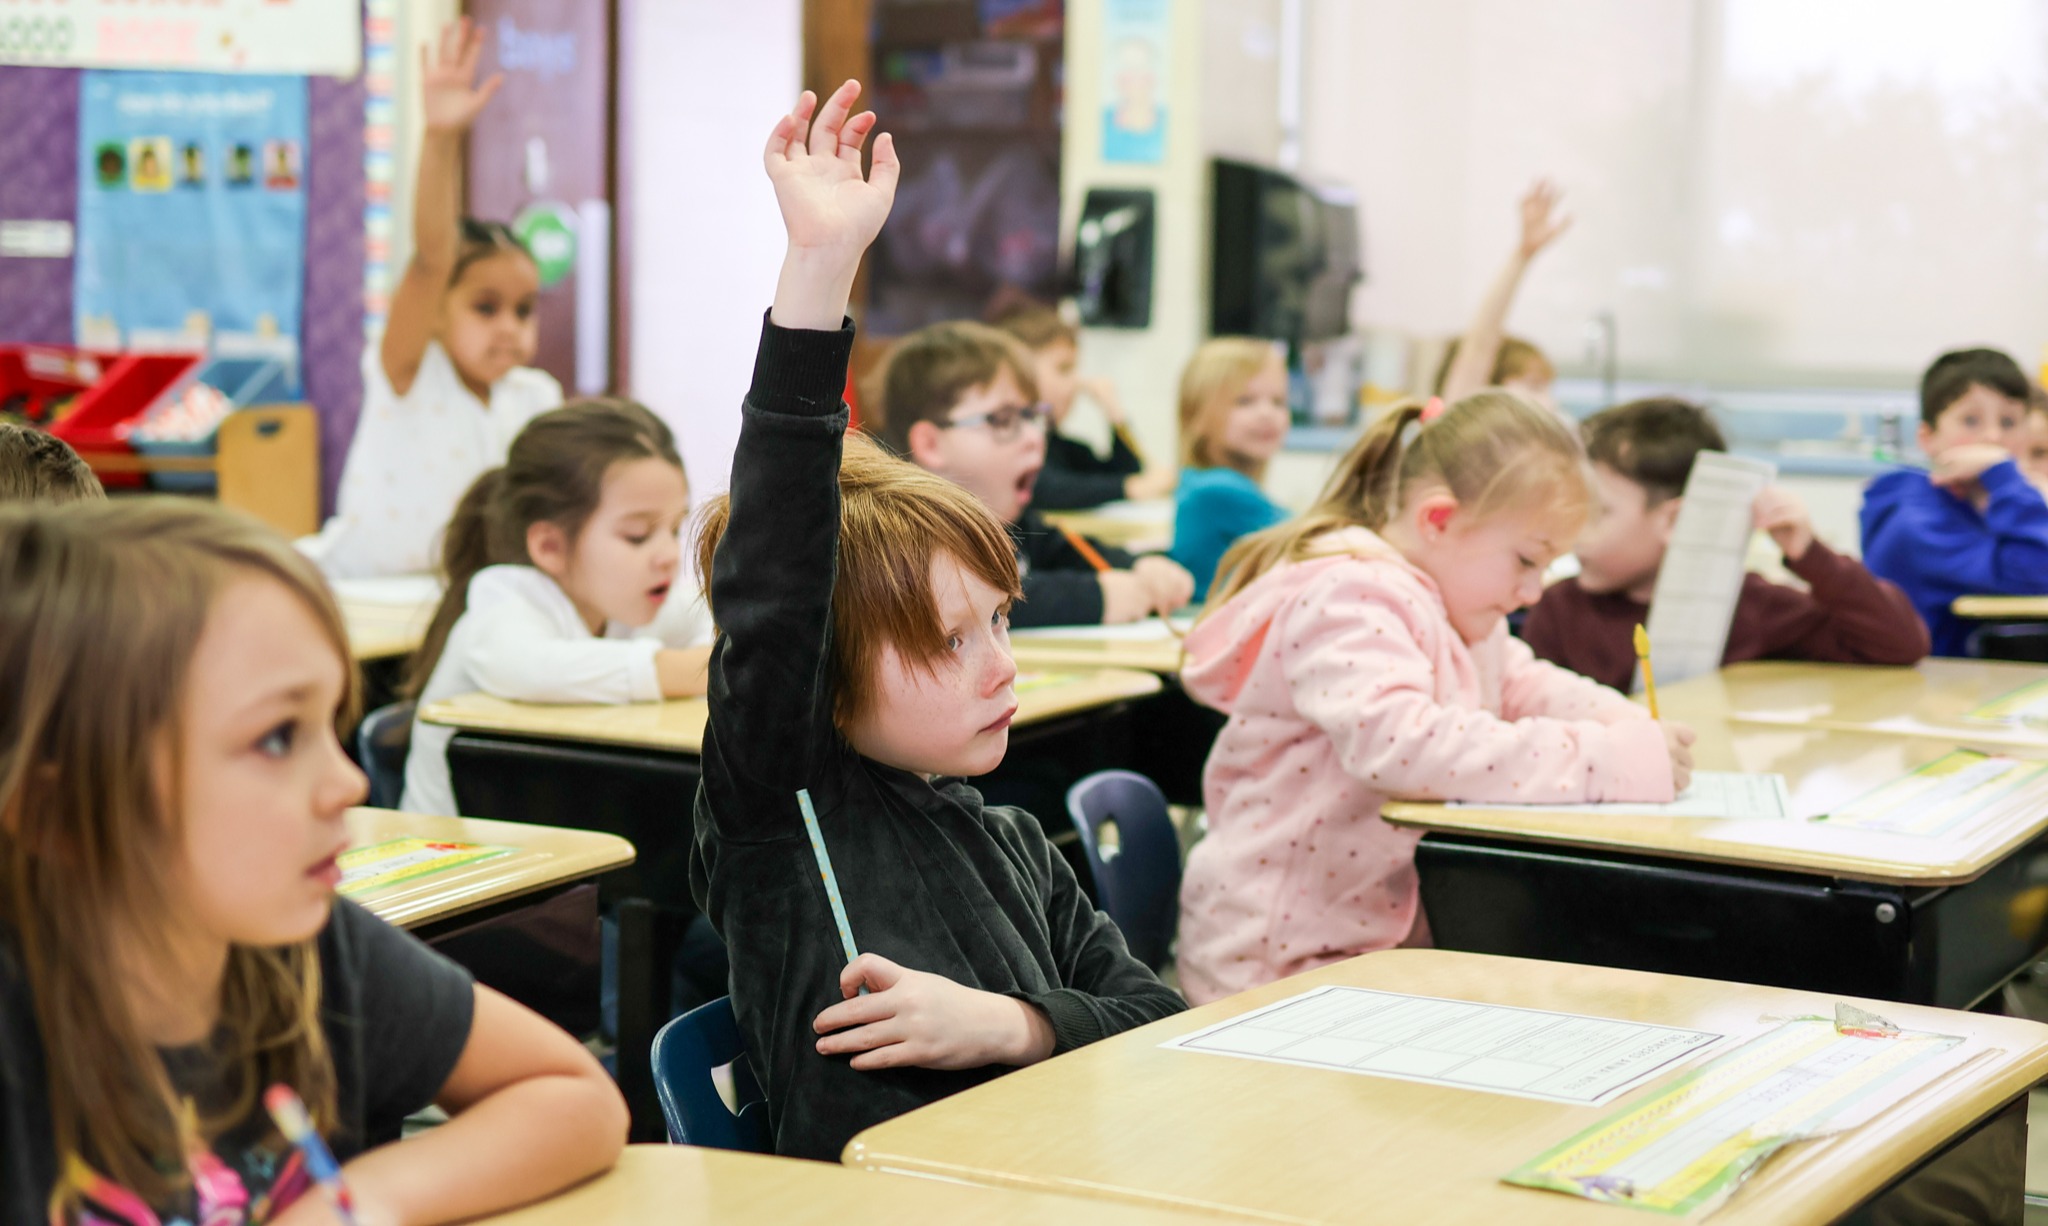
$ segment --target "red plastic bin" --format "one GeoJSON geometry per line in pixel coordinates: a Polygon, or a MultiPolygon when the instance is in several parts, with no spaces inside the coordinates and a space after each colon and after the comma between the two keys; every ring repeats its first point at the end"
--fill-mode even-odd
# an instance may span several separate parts
{"type": "MultiPolygon", "coordinates": [[[[20,393],[27,396],[33,413],[46,401],[75,393],[79,398],[61,421],[48,426],[50,433],[71,445],[90,462],[95,454],[134,454],[126,436],[128,429],[161,395],[202,361],[202,355],[190,353],[112,353],[51,346],[0,346],[0,402],[20,393]]],[[[136,488],[144,484],[142,473],[102,473],[99,478],[108,488],[136,488]]]]}

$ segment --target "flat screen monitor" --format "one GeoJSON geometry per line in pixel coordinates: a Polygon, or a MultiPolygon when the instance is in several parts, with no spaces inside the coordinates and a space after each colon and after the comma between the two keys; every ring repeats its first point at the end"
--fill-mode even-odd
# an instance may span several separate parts
{"type": "Polygon", "coordinates": [[[1219,335],[1250,335],[1297,343],[1335,338],[1349,332],[1348,305],[1352,288],[1364,277],[1359,212],[1354,194],[1341,187],[1309,184],[1274,168],[1219,158],[1214,164],[1211,331],[1219,335]]]}

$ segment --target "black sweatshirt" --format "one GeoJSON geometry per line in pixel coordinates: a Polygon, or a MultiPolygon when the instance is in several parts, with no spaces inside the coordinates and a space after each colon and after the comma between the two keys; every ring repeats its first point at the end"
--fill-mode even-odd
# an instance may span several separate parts
{"type": "MultiPolygon", "coordinates": [[[[1101,588],[1094,565],[1061,532],[1030,508],[1009,529],[1017,545],[1019,566],[1022,573],[1022,599],[1012,607],[1011,624],[1017,628],[1102,624],[1104,612],[1101,588]]],[[[1091,538],[1085,538],[1104,561],[1117,570],[1128,570],[1134,563],[1132,554],[1091,538]]]]}
{"type": "Polygon", "coordinates": [[[1113,433],[1111,454],[1106,458],[1100,457],[1086,444],[1053,431],[1047,437],[1046,457],[1033,491],[1033,505],[1046,510],[1084,510],[1125,498],[1125,479],[1141,471],[1143,462],[1126,444],[1120,432],[1113,433]]]}
{"type": "Polygon", "coordinates": [[[693,894],[730,949],[733,1006],[753,1067],[765,1088],[777,1153],[831,1161],[859,1130],[1009,1071],[1005,1065],[951,1072],[917,1069],[855,1072],[846,1057],[819,1056],[812,1020],[841,999],[837,977],[847,961],[801,816],[796,792],[809,791],[858,948],[969,986],[1026,1000],[1046,1012],[1061,1052],[1182,1010],[1182,1000],[1130,954],[1112,921],[1095,911],[1033,817],[1011,808],[984,808],[978,793],[958,780],[934,781],[864,759],[839,735],[832,720],[831,611],[840,522],[838,470],[848,415],[840,401],[853,332],[785,330],[770,324],[764,329],[732,471],[730,521],[714,562],[709,592],[722,631],[714,646],[690,868],[693,894]]]}

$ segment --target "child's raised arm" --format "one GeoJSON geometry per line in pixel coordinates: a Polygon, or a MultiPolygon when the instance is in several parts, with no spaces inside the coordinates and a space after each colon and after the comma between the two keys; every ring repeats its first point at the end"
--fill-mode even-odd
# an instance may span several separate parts
{"type": "Polygon", "coordinates": [[[839,469],[847,420],[840,398],[852,341],[844,313],[861,256],[889,213],[898,167],[889,138],[877,139],[871,176],[862,176],[860,145],[875,124],[872,114],[849,116],[860,87],[849,81],[820,109],[809,92],[775,127],[764,156],[790,240],[743,413],[724,526],[708,568],[711,605],[721,632],[712,654],[703,793],[720,828],[756,836],[772,813],[796,822],[795,790],[814,786],[813,758],[832,744],[831,617],[840,528],[839,469]]]}
{"type": "Polygon", "coordinates": [[[436,328],[438,313],[459,251],[459,168],[463,138],[476,117],[502,83],[502,75],[494,75],[479,86],[474,84],[483,35],[465,18],[443,28],[438,47],[432,54],[421,48],[423,140],[414,193],[414,248],[406,269],[392,297],[379,355],[385,373],[397,395],[407,394],[436,328]]]}
{"type": "Polygon", "coordinates": [[[1559,193],[1548,180],[1538,180],[1520,201],[1520,237],[1516,250],[1493,283],[1458,346],[1458,351],[1438,393],[1447,405],[1488,386],[1505,336],[1505,321],[1517,293],[1521,279],[1534,256],[1557,239],[1570,225],[1570,217],[1555,214],[1559,193]]]}

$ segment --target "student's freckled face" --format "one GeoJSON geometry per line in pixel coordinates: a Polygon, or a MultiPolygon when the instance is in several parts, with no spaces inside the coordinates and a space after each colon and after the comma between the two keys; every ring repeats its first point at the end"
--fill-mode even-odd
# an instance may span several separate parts
{"type": "Polygon", "coordinates": [[[180,913],[203,940],[272,947],[308,939],[325,924],[340,873],[334,859],[348,845],[342,814],[366,795],[365,779],[341,749],[333,724],[345,687],[345,663],[304,601],[273,578],[251,575],[231,582],[217,597],[194,649],[181,706],[176,801],[183,827],[183,860],[169,882],[180,913]]]}
{"type": "Polygon", "coordinates": [[[530,258],[519,251],[501,251],[480,258],[469,264],[449,290],[444,303],[445,321],[441,339],[458,371],[474,383],[489,386],[515,368],[531,362],[537,349],[537,322],[538,270],[530,258]]]}
{"type": "Polygon", "coordinates": [[[918,463],[970,491],[1006,523],[1015,522],[1029,503],[1037,476],[1045,463],[1046,427],[1042,418],[1036,425],[1019,425],[1011,436],[1005,439],[987,422],[969,423],[975,415],[1031,405],[1011,371],[1003,369],[989,382],[969,390],[948,414],[957,425],[942,430],[923,422],[913,428],[913,453],[918,463]]]}
{"type": "Polygon", "coordinates": [[[1016,711],[1014,684],[1017,672],[1010,650],[1006,612],[1010,598],[970,573],[949,555],[933,558],[931,576],[941,620],[947,635],[947,652],[927,671],[906,661],[892,645],[885,647],[878,662],[871,700],[845,730],[849,741],[860,754],[887,765],[919,773],[973,777],[990,772],[1000,763],[1007,748],[1009,725],[1016,711]]]}
{"type": "Polygon", "coordinates": [[[1680,501],[1671,498],[1651,506],[1647,489],[1605,464],[1596,461],[1592,466],[1594,501],[1585,529],[1580,533],[1574,550],[1580,565],[1579,584],[1588,593],[1601,594],[1633,590],[1654,582],[1666,551],[1680,501]]]}
{"type": "Polygon", "coordinates": [[[679,532],[689,510],[689,492],[683,472],[659,457],[640,457],[613,463],[604,476],[598,505],[579,531],[573,552],[565,558],[550,557],[530,539],[529,553],[540,567],[556,579],[595,631],[609,620],[628,626],[644,626],[656,617],[672,586],[680,566],[679,532]]]}
{"type": "Polygon", "coordinates": [[[1960,445],[1987,444],[2018,450],[2023,421],[2027,414],[2026,404],[1980,384],[1972,384],[1968,390],[1940,413],[1932,427],[1923,422],[1917,432],[1922,451],[1932,458],[1960,445]]]}
{"type": "Polygon", "coordinates": [[[1544,571],[1578,532],[1582,521],[1577,515],[1559,514],[1537,517],[1506,510],[1475,523],[1460,523],[1454,514],[1440,540],[1432,545],[1422,566],[1439,587],[1451,624],[1468,644],[1488,637],[1510,613],[1534,603],[1542,595],[1544,571]]]}

